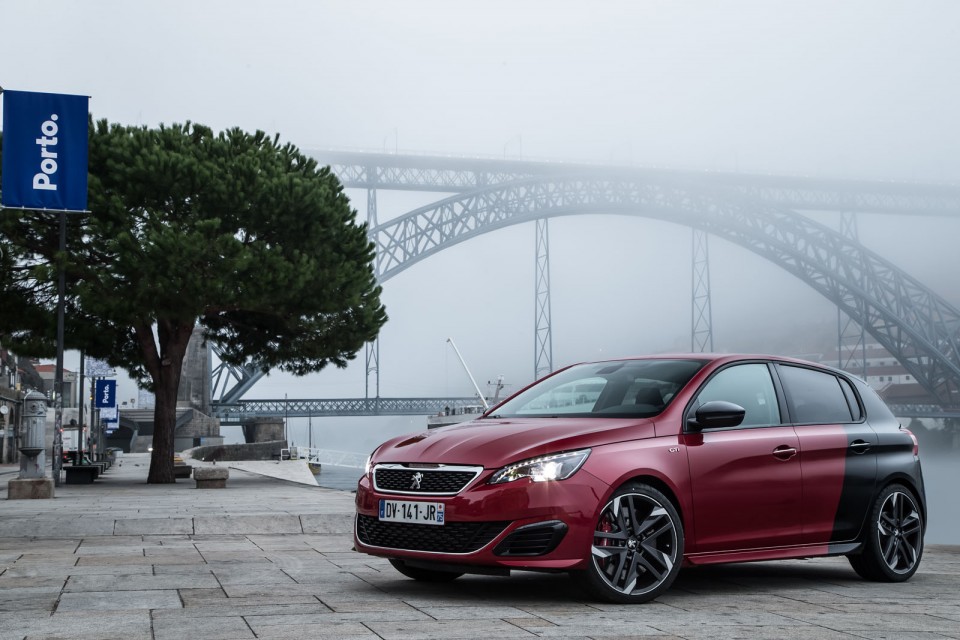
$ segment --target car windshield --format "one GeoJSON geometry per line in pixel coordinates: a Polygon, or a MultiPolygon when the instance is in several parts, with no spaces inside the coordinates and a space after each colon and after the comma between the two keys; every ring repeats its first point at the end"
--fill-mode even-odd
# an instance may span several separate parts
{"type": "Polygon", "coordinates": [[[702,360],[665,359],[614,361],[575,365],[543,380],[496,408],[489,417],[617,417],[642,418],[657,415],[665,409],[678,392],[707,362],[702,360]]]}

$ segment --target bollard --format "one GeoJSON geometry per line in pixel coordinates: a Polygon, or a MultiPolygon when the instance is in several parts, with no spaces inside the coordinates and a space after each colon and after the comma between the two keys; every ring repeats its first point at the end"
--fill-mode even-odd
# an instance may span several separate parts
{"type": "Polygon", "coordinates": [[[10,480],[8,484],[8,499],[54,498],[54,483],[52,478],[45,477],[45,442],[46,420],[46,399],[44,395],[32,390],[23,400],[23,408],[20,444],[19,449],[21,453],[19,478],[10,480]]]}
{"type": "Polygon", "coordinates": [[[36,391],[31,391],[24,398],[24,405],[20,449],[21,455],[20,478],[44,478],[45,454],[46,404],[46,399],[44,395],[36,391]]]}

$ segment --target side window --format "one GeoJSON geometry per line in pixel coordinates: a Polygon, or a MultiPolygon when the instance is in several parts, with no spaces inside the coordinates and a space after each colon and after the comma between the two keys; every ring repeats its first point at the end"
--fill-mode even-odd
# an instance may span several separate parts
{"type": "Polygon", "coordinates": [[[757,363],[732,366],[719,372],[708,381],[700,391],[697,398],[698,405],[717,400],[731,402],[744,408],[746,413],[741,426],[762,426],[777,425],[781,423],[780,413],[775,390],[766,364],[757,363]]]}
{"type": "Polygon", "coordinates": [[[846,380],[842,378],[838,378],[852,415],[853,422],[859,421],[863,418],[863,414],[858,402],[857,397],[850,383],[846,380]]]}
{"type": "Polygon", "coordinates": [[[843,390],[837,377],[832,374],[805,368],[786,365],[779,365],[779,372],[789,399],[795,422],[814,424],[847,423],[852,421],[852,414],[843,390]]]}

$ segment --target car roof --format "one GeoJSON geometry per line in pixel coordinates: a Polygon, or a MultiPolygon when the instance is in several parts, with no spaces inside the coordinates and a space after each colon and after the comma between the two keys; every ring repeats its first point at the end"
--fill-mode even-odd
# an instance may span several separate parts
{"type": "Polygon", "coordinates": [[[637,356],[630,356],[598,360],[591,362],[610,362],[636,360],[698,360],[713,363],[721,363],[756,360],[773,361],[810,366],[840,373],[845,373],[827,365],[788,356],[757,353],[662,353],[660,354],[649,354],[637,356]]]}

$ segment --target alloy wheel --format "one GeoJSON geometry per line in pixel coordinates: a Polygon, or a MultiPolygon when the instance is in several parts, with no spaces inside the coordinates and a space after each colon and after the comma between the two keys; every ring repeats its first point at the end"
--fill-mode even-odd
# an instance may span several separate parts
{"type": "Polygon", "coordinates": [[[881,507],[877,524],[877,530],[880,551],[884,561],[891,571],[900,574],[910,572],[919,560],[919,553],[922,543],[922,523],[920,515],[911,497],[905,493],[897,491],[890,494],[881,507]]]}
{"type": "Polygon", "coordinates": [[[677,528],[670,514],[660,502],[650,496],[639,493],[627,493],[613,498],[602,511],[595,531],[592,549],[592,561],[599,575],[609,587],[627,596],[645,594],[655,589],[672,575],[672,570],[677,562],[677,528]]]}

